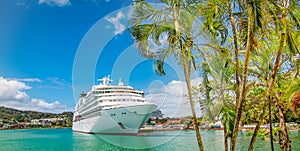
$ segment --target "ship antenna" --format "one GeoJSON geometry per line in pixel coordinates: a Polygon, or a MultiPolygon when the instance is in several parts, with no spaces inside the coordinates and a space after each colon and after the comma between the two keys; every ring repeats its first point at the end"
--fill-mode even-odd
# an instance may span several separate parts
{"type": "Polygon", "coordinates": [[[107,76],[109,77],[104,77],[101,79],[97,79],[100,81],[102,81],[102,85],[109,85],[111,81],[112,83],[112,80],[110,80],[110,75],[107,76]]]}
{"type": "Polygon", "coordinates": [[[118,86],[123,86],[124,84],[121,80],[121,78],[119,78],[119,81],[118,86]]]}

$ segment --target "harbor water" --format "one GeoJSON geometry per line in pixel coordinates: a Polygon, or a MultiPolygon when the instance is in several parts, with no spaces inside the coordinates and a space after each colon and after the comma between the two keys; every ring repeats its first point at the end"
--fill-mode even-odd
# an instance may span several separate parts
{"type": "MultiPolygon", "coordinates": [[[[194,131],[171,131],[151,132],[141,133],[136,136],[105,135],[95,134],[87,134],[74,132],[70,129],[34,129],[30,130],[0,130],[0,151],[23,151],[27,150],[34,151],[70,151],[68,150],[78,151],[89,150],[87,151],[98,150],[110,151],[119,150],[135,150],[137,149],[153,151],[164,151],[168,150],[172,151],[176,150],[181,151],[181,150],[190,151],[198,150],[197,142],[194,131]]],[[[209,151],[219,151],[224,150],[223,131],[203,130],[201,134],[205,149],[209,151]]],[[[240,131],[237,144],[237,150],[244,151],[242,150],[247,150],[251,137],[240,131]]],[[[290,131],[290,137],[292,141],[292,150],[300,151],[300,138],[299,131],[290,131]]],[[[262,138],[258,138],[255,146],[255,150],[270,150],[270,142],[262,138]]],[[[280,150],[277,144],[275,144],[275,149],[280,150]]]]}

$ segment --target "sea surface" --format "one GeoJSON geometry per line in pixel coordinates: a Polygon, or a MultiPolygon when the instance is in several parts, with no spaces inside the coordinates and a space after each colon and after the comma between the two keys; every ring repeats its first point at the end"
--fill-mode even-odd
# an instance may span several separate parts
{"type": "MultiPolygon", "coordinates": [[[[196,151],[198,148],[194,131],[174,131],[152,132],[142,133],[137,136],[100,135],[98,134],[86,134],[74,132],[70,129],[36,129],[32,130],[0,130],[0,150],[3,151],[67,151],[71,150],[76,151],[89,151],[98,150],[102,151],[129,150],[137,150],[137,149],[153,151],[196,151]]],[[[205,149],[208,151],[220,151],[224,150],[223,131],[203,130],[201,134],[205,149]]],[[[251,137],[240,131],[237,144],[237,150],[243,151],[247,150],[251,137]]],[[[292,150],[296,151],[300,151],[300,131],[290,131],[290,137],[292,140],[292,150]]],[[[255,146],[255,150],[262,151],[266,151],[270,150],[270,142],[265,140],[262,138],[258,138],[255,146]]],[[[275,144],[275,149],[280,150],[277,144],[275,144]]]]}

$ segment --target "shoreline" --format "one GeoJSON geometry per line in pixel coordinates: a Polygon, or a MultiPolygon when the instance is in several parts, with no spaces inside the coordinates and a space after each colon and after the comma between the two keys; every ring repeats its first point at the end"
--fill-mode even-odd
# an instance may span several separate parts
{"type": "MultiPolygon", "coordinates": [[[[182,130],[180,131],[191,130],[195,130],[192,128],[187,129],[171,128],[166,128],[148,129],[142,128],[138,131],[141,132],[154,132],[158,131],[156,132],[163,131],[175,131],[182,130]]],[[[255,129],[255,126],[254,128],[250,127],[241,127],[240,126],[239,131],[251,131],[255,129]]],[[[224,130],[224,128],[200,128],[200,130],[212,130],[217,131],[224,130]]],[[[294,127],[289,127],[288,130],[291,131],[295,131],[293,130],[297,131],[300,130],[300,128],[294,127]]],[[[268,129],[270,128],[266,128],[262,127],[259,129],[268,129]]]]}
{"type": "MultiPolygon", "coordinates": [[[[151,128],[153,129],[145,128],[140,128],[139,133],[148,132],[152,132],[169,131],[179,131],[194,130],[193,128],[187,128],[183,129],[177,128],[151,128]]],[[[33,130],[50,129],[64,129],[73,128],[71,127],[41,127],[39,128],[24,128],[6,129],[0,129],[0,131],[3,130],[33,130]]],[[[255,129],[255,127],[241,127],[240,126],[239,131],[250,131],[255,129]]],[[[217,131],[224,130],[224,128],[200,128],[200,130],[212,130],[217,131]]],[[[300,130],[300,128],[298,127],[290,127],[287,129],[291,131],[296,130],[300,130]]],[[[268,129],[270,128],[264,127],[259,128],[262,129],[268,129]]],[[[273,128],[275,128],[274,126],[273,128]]]]}
{"type": "Polygon", "coordinates": [[[73,128],[71,127],[43,127],[45,128],[42,127],[40,128],[22,128],[8,129],[0,129],[0,131],[5,130],[35,130],[50,129],[62,129],[73,128]]]}

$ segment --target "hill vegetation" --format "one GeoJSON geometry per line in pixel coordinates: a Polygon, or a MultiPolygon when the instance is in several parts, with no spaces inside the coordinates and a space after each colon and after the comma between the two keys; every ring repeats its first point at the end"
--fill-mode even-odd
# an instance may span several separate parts
{"type": "Polygon", "coordinates": [[[72,125],[72,121],[73,113],[71,112],[66,112],[55,114],[57,113],[48,113],[33,111],[24,111],[10,108],[2,107],[0,105],[0,129],[7,129],[28,128],[33,128],[44,127],[42,128],[51,127],[71,127],[72,125]],[[32,120],[38,121],[34,123],[33,122],[32,120]]]}

